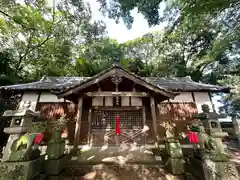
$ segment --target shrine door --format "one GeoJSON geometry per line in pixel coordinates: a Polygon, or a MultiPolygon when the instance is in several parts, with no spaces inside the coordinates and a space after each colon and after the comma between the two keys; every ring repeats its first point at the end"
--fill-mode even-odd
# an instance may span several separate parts
{"type": "Polygon", "coordinates": [[[144,124],[143,119],[143,109],[139,107],[140,108],[127,109],[123,109],[121,107],[117,108],[113,108],[93,109],[92,112],[91,124],[91,128],[92,146],[101,146],[105,145],[112,146],[120,145],[124,143],[129,145],[133,143],[136,144],[141,145],[145,143],[145,136],[142,132],[143,126],[144,124]],[[120,117],[120,121],[119,125],[120,129],[120,134],[116,136],[116,119],[118,115],[120,117]]]}

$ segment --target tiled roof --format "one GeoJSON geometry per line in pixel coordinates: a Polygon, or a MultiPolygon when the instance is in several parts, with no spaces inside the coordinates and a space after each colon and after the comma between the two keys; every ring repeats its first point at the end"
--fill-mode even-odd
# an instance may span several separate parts
{"type": "MultiPolygon", "coordinates": [[[[186,92],[199,91],[220,92],[224,92],[228,93],[229,92],[229,88],[216,85],[212,85],[199,82],[195,82],[189,77],[144,77],[144,78],[147,82],[158,86],[174,92],[186,92]]],[[[18,84],[7,86],[1,86],[0,89],[13,90],[52,90],[63,91],[81,84],[85,81],[91,78],[89,77],[51,77],[45,76],[40,80],[35,82],[23,84],[18,84]]]]}
{"type": "Polygon", "coordinates": [[[165,88],[166,88],[174,92],[175,91],[180,91],[180,92],[184,91],[188,92],[189,91],[200,91],[219,92],[224,92],[229,93],[230,89],[227,87],[226,87],[215,85],[208,84],[200,82],[196,82],[192,80],[189,76],[186,77],[147,77],[145,80],[162,87],[165,88]]]}

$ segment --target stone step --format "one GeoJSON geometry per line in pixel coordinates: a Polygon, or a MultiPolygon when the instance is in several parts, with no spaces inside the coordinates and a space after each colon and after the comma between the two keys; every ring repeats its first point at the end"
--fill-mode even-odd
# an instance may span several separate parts
{"type": "Polygon", "coordinates": [[[162,168],[162,165],[151,165],[135,164],[115,165],[104,164],[92,165],[84,165],[70,164],[61,174],[62,179],[66,179],[70,177],[74,179],[82,179],[80,178],[91,180],[97,179],[102,180],[106,179],[117,180],[141,180],[145,179],[158,180],[160,179],[165,180],[181,180],[185,179],[181,176],[174,176],[167,172],[162,168]]]}
{"type": "Polygon", "coordinates": [[[77,165],[75,166],[82,165],[95,165],[99,164],[114,165],[125,164],[130,165],[134,164],[143,165],[158,165],[160,166],[164,164],[164,162],[162,161],[129,161],[125,162],[117,161],[112,162],[112,161],[107,162],[106,160],[106,162],[100,161],[88,161],[90,162],[82,161],[70,161],[72,160],[68,161],[68,165],[77,165]]]}

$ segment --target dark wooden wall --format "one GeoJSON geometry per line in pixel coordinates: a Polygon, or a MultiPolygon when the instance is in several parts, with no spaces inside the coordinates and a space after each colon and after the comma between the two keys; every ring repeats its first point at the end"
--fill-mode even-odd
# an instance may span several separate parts
{"type": "MultiPolygon", "coordinates": [[[[196,103],[171,103],[167,102],[158,104],[156,108],[157,118],[157,122],[158,132],[162,141],[164,140],[164,135],[165,131],[161,124],[165,121],[171,121],[175,123],[176,127],[177,133],[186,132],[186,126],[187,122],[191,120],[191,116],[195,113],[197,113],[196,103]]],[[[77,110],[76,106],[74,111],[69,109],[69,103],[64,102],[62,103],[37,103],[37,110],[41,112],[41,116],[43,117],[43,120],[51,121],[55,120],[62,115],[67,114],[67,118],[69,118],[69,123],[64,133],[72,145],[74,138],[75,124],[76,120],[75,118],[77,110]]],[[[83,107],[83,111],[81,127],[80,136],[80,140],[79,144],[83,144],[87,142],[88,126],[88,115],[89,107],[83,107]]],[[[150,104],[146,103],[146,125],[149,126],[150,130],[147,134],[147,144],[154,144],[153,131],[153,127],[151,113],[150,104]]],[[[46,137],[50,137],[49,136],[46,132],[46,137]]]]}
{"type": "MultiPolygon", "coordinates": [[[[157,105],[157,120],[158,132],[160,136],[161,139],[164,140],[164,135],[165,131],[161,124],[168,121],[176,124],[176,135],[183,132],[187,133],[187,123],[192,120],[192,115],[196,113],[197,113],[197,108],[195,103],[194,102],[184,103],[167,102],[165,103],[161,103],[157,105]]],[[[183,141],[181,142],[185,142],[187,141],[183,141]]]]}
{"type": "MultiPolygon", "coordinates": [[[[70,142],[71,144],[73,143],[75,127],[75,123],[76,119],[75,118],[77,110],[75,106],[73,110],[69,105],[71,104],[69,102],[65,102],[55,103],[57,102],[51,103],[50,102],[44,103],[39,102],[37,105],[36,110],[39,111],[40,111],[41,119],[44,121],[51,122],[56,121],[59,117],[65,115],[66,113],[66,118],[70,119],[69,120],[69,121],[66,128],[63,133],[67,138],[70,142]]],[[[44,138],[45,142],[46,140],[47,142],[51,135],[51,127],[50,129],[51,123],[47,123],[49,124],[49,127],[45,133],[44,138]]]]}

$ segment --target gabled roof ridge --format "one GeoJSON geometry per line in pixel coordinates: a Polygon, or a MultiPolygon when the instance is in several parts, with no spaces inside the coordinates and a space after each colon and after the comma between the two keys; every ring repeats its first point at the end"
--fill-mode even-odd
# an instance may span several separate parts
{"type": "MultiPolygon", "coordinates": [[[[87,86],[94,84],[93,80],[97,81],[96,80],[105,74],[109,73],[114,70],[120,70],[120,73],[125,73],[126,75],[126,78],[130,78],[132,80],[130,77],[127,77],[129,75],[143,83],[138,83],[153,91],[157,91],[156,92],[165,94],[167,96],[171,97],[171,98],[176,96],[179,93],[175,93],[160,86],[152,83],[147,82],[146,80],[139,76],[131,72],[129,72],[123,68],[117,65],[113,65],[113,66],[95,75],[79,84],[77,84],[74,86],[68,88],[58,93],[56,93],[59,97],[63,97],[67,95],[71,92],[71,94],[73,89],[78,90],[82,88],[87,88],[82,86],[87,86]],[[87,84],[88,83],[90,84],[87,84]],[[144,84],[145,83],[147,84],[144,84]]],[[[119,72],[115,71],[112,75],[118,74],[119,72]]],[[[125,76],[124,74],[121,75],[125,76]]],[[[109,76],[111,76],[110,74],[109,76]]],[[[105,76],[104,78],[106,78],[105,76]]]]}
{"type": "Polygon", "coordinates": [[[119,66],[120,69],[129,74],[134,76],[139,79],[146,82],[147,83],[152,86],[154,86],[162,90],[163,90],[168,93],[173,93],[174,94],[172,91],[168,90],[165,88],[158,85],[153,85],[155,84],[150,83],[147,81],[146,80],[146,79],[131,72],[129,72],[124,69],[120,67],[119,66]]]}

